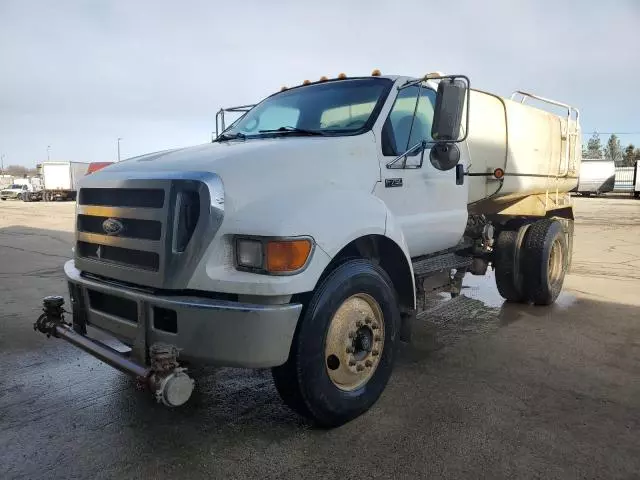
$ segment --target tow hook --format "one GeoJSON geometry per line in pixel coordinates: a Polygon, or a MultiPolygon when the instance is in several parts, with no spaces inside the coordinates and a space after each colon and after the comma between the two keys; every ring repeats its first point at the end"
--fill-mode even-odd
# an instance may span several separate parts
{"type": "Polygon", "coordinates": [[[186,369],[180,367],[177,360],[179,352],[176,346],[158,343],[152,345],[149,350],[150,367],[146,367],[125,357],[119,352],[102,343],[75,332],[70,324],[64,320],[64,299],[59,296],[48,296],[43,299],[43,312],[34,324],[34,329],[51,337],[60,338],[72,344],[111,366],[137,379],[139,385],[149,388],[158,402],[171,407],[176,407],[182,405],[188,401],[193,391],[195,381],[185,373],[186,369]]]}

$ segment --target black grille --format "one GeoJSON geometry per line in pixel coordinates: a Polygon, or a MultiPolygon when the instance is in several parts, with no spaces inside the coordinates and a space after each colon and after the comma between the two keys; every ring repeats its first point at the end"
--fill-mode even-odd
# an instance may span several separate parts
{"type": "Polygon", "coordinates": [[[111,188],[81,188],[78,203],[81,205],[88,205],[122,207],[162,208],[164,203],[164,190],[158,189],[133,189],[111,188]]]}
{"type": "Polygon", "coordinates": [[[134,266],[143,269],[154,271],[158,271],[159,267],[159,256],[157,253],[111,246],[90,243],[79,241],[77,244],[77,252],[79,256],[92,259],[99,260],[103,262],[134,266]]]}
{"type": "Polygon", "coordinates": [[[176,213],[177,217],[176,241],[175,243],[177,252],[183,252],[186,248],[193,234],[200,215],[200,207],[199,194],[194,191],[185,191],[179,193],[177,199],[178,209],[176,213]]]}
{"type": "Polygon", "coordinates": [[[89,302],[92,309],[111,315],[113,315],[137,323],[137,305],[134,301],[88,289],[89,302]]]}
{"type": "MultiPolygon", "coordinates": [[[[160,240],[161,236],[162,226],[161,222],[157,221],[136,219],[131,219],[117,218],[125,228],[117,235],[121,237],[154,240],[160,240]]],[[[110,217],[94,216],[79,214],[77,217],[77,231],[105,235],[102,223],[110,217]]]]}

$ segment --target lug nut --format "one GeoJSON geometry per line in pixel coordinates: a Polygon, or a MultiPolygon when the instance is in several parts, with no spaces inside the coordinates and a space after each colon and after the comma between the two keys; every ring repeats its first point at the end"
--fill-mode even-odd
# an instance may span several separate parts
{"type": "Polygon", "coordinates": [[[356,371],[360,371],[364,370],[365,367],[361,364],[358,364],[356,368],[358,370],[356,371]]]}
{"type": "Polygon", "coordinates": [[[357,328],[358,327],[362,327],[363,326],[363,322],[360,320],[359,319],[356,323],[357,328]]]}
{"type": "Polygon", "coordinates": [[[376,341],[380,341],[381,339],[381,337],[379,336],[375,336],[374,339],[376,341]]]}
{"type": "Polygon", "coordinates": [[[346,353],[353,353],[354,351],[353,347],[350,346],[346,348],[346,353]]]}
{"type": "Polygon", "coordinates": [[[350,360],[349,362],[349,366],[354,366],[356,365],[356,361],[354,360],[350,360]]]}
{"type": "Polygon", "coordinates": [[[375,356],[379,355],[379,351],[377,350],[372,350],[371,354],[374,356],[375,356]]]}
{"type": "Polygon", "coordinates": [[[377,330],[379,328],[378,325],[379,324],[374,323],[373,325],[372,323],[372,328],[373,330],[377,330]]]}
{"type": "Polygon", "coordinates": [[[365,364],[367,368],[368,367],[371,367],[373,364],[374,363],[370,360],[366,360],[365,364]]]}
{"type": "Polygon", "coordinates": [[[365,321],[367,324],[371,324],[372,323],[372,319],[369,317],[368,316],[365,320],[365,321]]]}
{"type": "Polygon", "coordinates": [[[355,332],[349,332],[348,335],[349,338],[354,338],[355,336],[355,332]]]}

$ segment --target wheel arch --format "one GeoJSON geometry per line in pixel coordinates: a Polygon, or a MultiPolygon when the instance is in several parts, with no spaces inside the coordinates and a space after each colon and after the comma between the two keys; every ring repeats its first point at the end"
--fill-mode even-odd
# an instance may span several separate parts
{"type": "Polygon", "coordinates": [[[412,264],[404,249],[395,241],[387,236],[379,234],[367,234],[352,240],[339,250],[325,269],[319,281],[323,279],[338,266],[347,260],[355,258],[361,258],[368,259],[377,264],[387,272],[397,293],[401,310],[413,310],[415,306],[415,291],[412,264]]]}

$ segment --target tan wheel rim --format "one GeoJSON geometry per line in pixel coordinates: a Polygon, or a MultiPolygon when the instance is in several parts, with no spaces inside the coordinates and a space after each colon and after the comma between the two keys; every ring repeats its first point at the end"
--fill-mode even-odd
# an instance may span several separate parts
{"type": "Polygon", "coordinates": [[[380,361],[384,345],[384,319],[381,308],[376,300],[367,294],[359,293],[346,299],[332,317],[325,343],[325,364],[329,377],[336,387],[342,390],[349,391],[354,390],[368,382],[373,375],[380,361]]]}
{"type": "Polygon", "coordinates": [[[561,278],[563,270],[564,262],[564,254],[560,240],[556,239],[552,245],[549,258],[548,265],[548,278],[551,285],[555,284],[561,278]]]}

